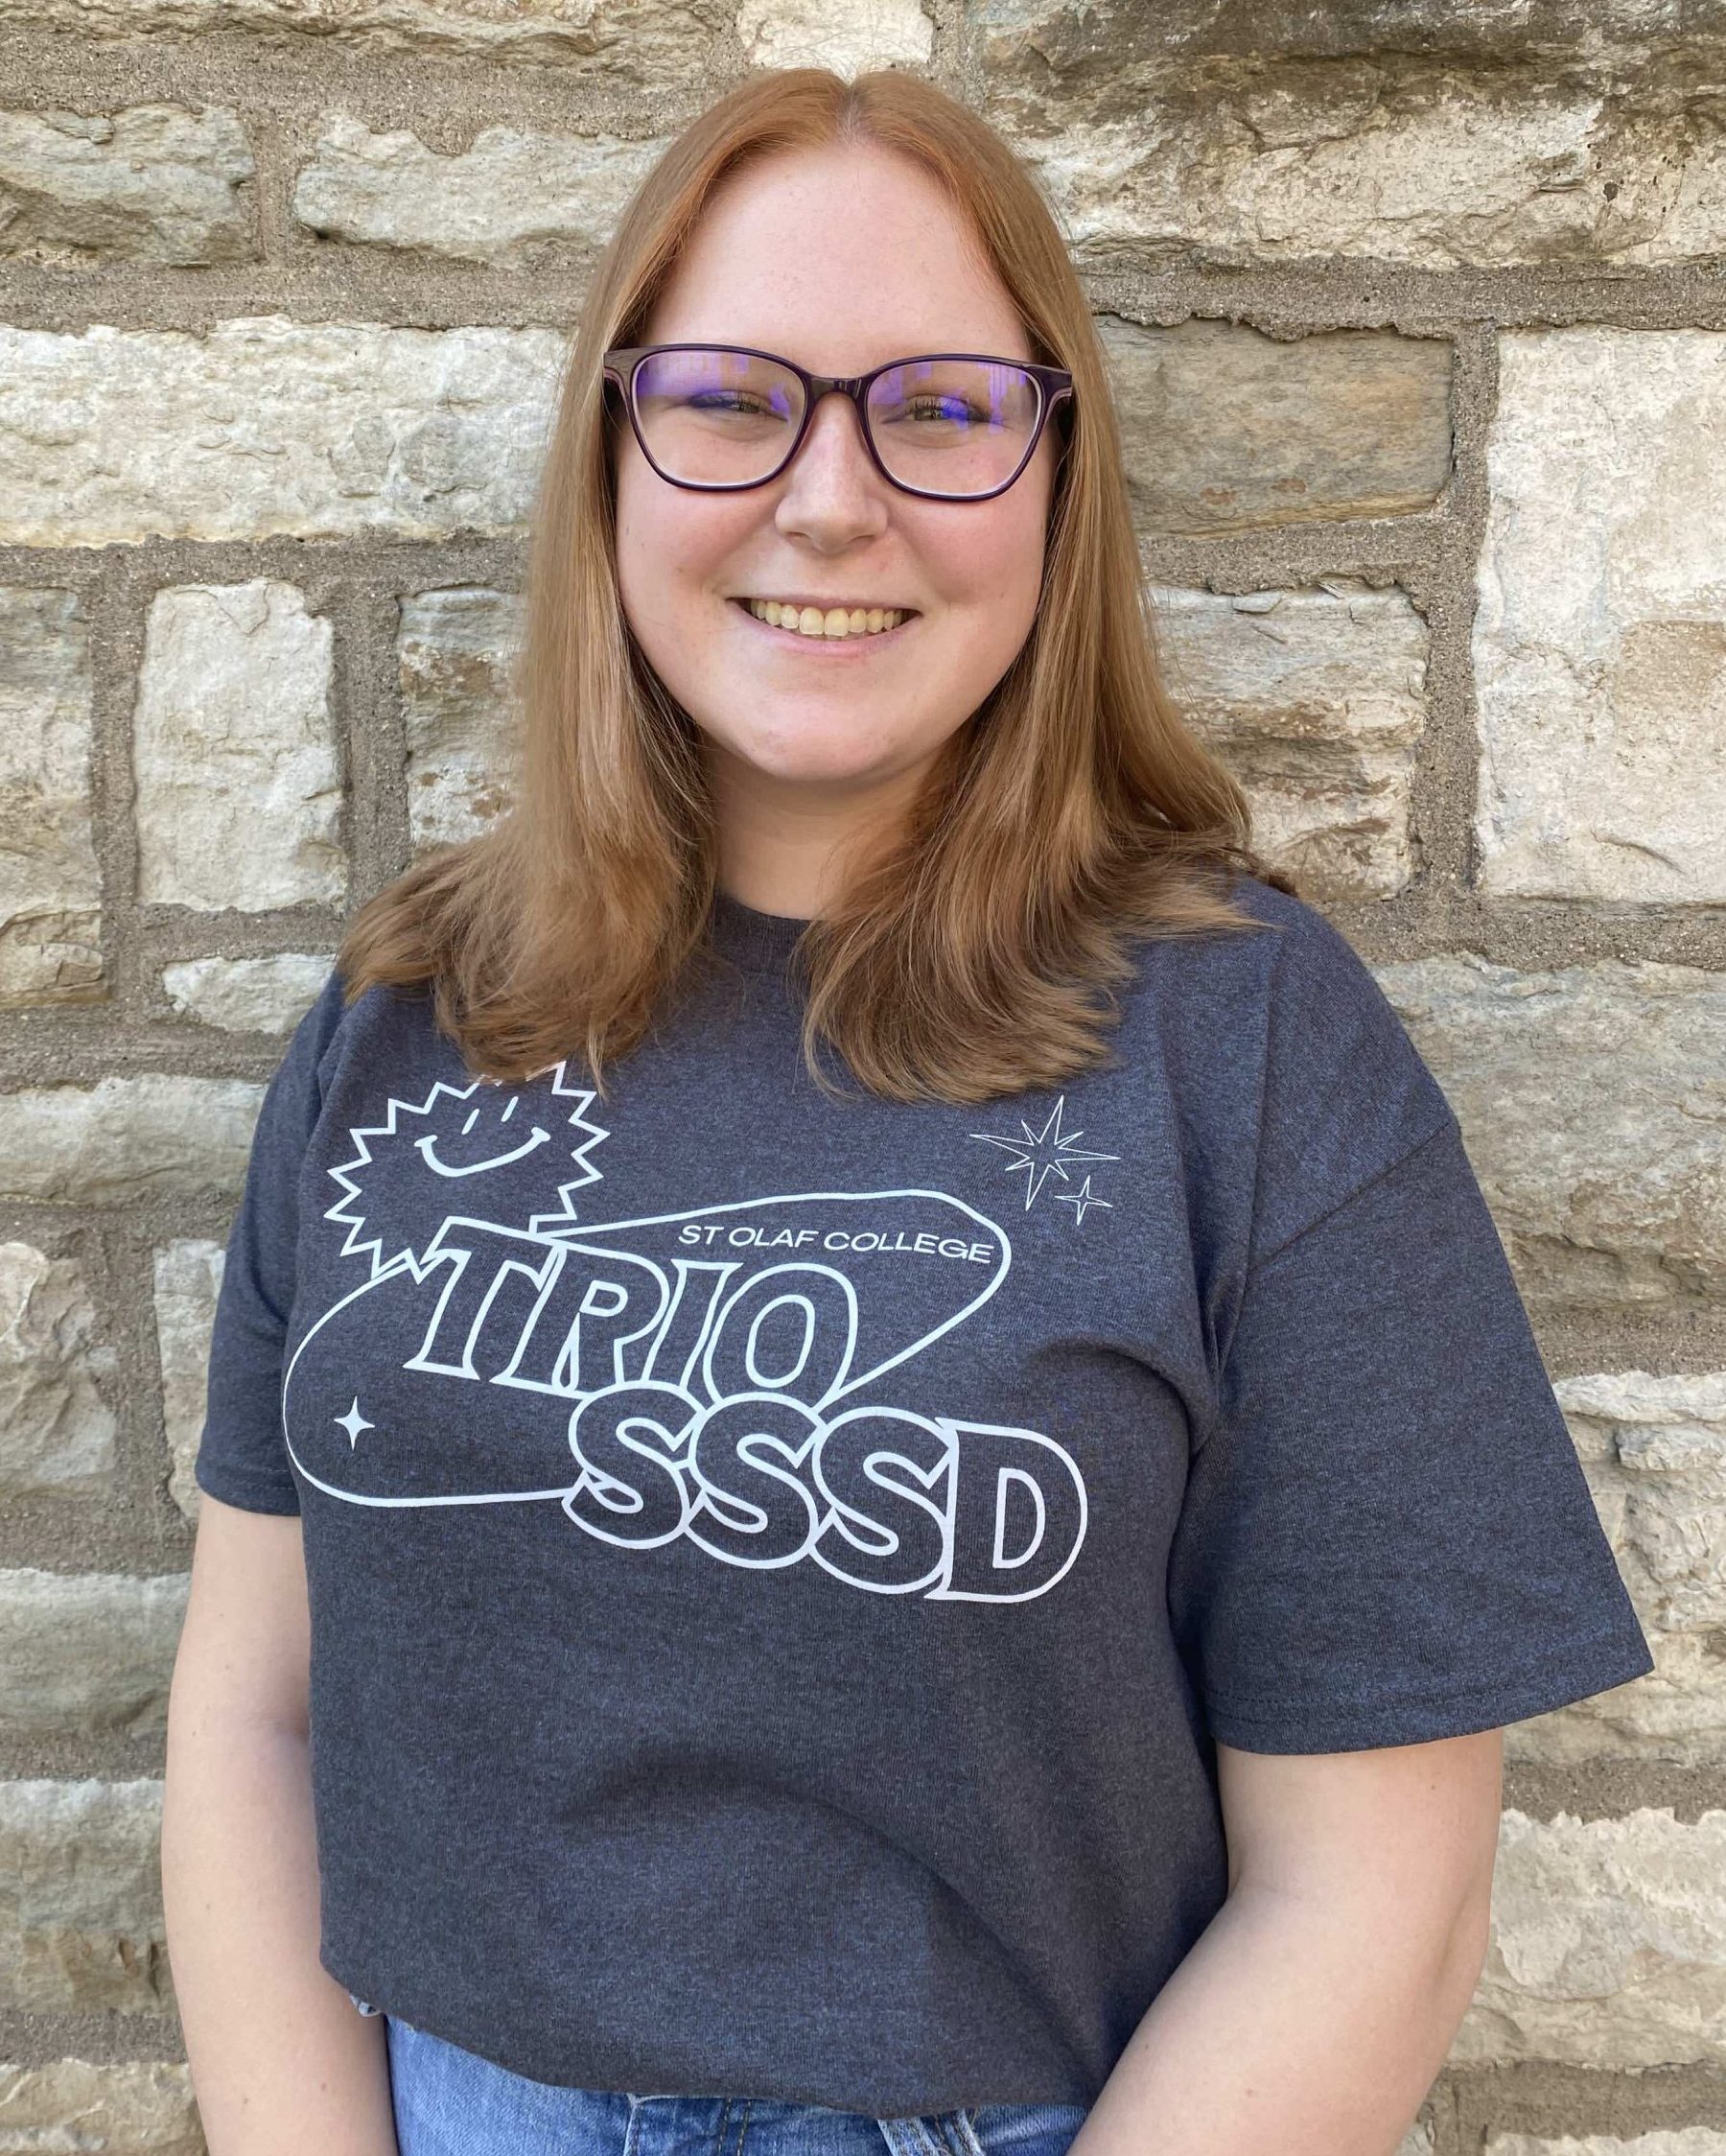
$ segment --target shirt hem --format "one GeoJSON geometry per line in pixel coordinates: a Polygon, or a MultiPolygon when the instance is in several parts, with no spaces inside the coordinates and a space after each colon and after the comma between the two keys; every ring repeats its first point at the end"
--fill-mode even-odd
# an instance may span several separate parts
{"type": "MultiPolygon", "coordinates": [[[[868,2100],[847,2102],[810,2092],[808,2084],[790,2077],[764,2076],[761,2082],[748,2088],[713,2084],[682,2086],[690,2076],[636,2072],[633,2085],[659,2094],[695,2099],[790,2103],[847,2114],[868,2120],[926,2118],[961,2110],[977,2111],[998,2106],[1068,2106],[1087,2111],[1096,2101],[1095,2094],[1082,2092],[1070,2081],[1059,2095],[940,2095],[933,2100],[895,2099],[887,2109],[868,2100]]],[[[403,2010],[388,2004],[389,1987],[372,1979],[359,1980],[339,1967],[320,1940],[319,1962],[325,1973],[340,1985],[351,2000],[364,2000],[380,2018],[393,2018],[423,2035],[483,2059],[502,2072],[552,2088],[599,2095],[628,2093],[629,2078],[601,2068],[574,2078],[538,2071],[442,2032],[440,2013],[409,2004],[403,2010]]]]}
{"type": "Polygon", "coordinates": [[[1325,1701],[1300,1717],[1267,1714],[1219,1699],[1204,1702],[1211,1735],[1237,1748],[1278,1753],[1311,1753],[1425,1742],[1503,1727],[1586,1699],[1652,1673],[1656,1664],[1644,1638],[1631,1643],[1616,1632],[1598,1635],[1598,1652],[1579,1659],[1573,1654],[1557,1665],[1551,1660],[1492,1692],[1476,1685],[1350,1707],[1325,1701]]]}
{"type": "Polygon", "coordinates": [[[198,1487],[221,1501],[245,1510],[280,1515],[298,1514],[301,1510],[297,1487],[292,1483],[285,1487],[271,1478],[256,1477],[233,1468],[212,1466],[200,1460],[194,1465],[194,1480],[198,1487]]]}

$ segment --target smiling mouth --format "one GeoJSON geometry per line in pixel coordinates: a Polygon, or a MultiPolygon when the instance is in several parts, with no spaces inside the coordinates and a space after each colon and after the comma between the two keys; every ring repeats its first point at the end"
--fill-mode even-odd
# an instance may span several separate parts
{"type": "Polygon", "coordinates": [[[895,609],[903,616],[896,627],[833,636],[820,635],[772,625],[754,612],[747,598],[732,598],[729,602],[738,611],[751,629],[784,645],[825,655],[842,652],[852,653],[875,647],[890,646],[900,641],[921,617],[911,609],[895,609]]]}

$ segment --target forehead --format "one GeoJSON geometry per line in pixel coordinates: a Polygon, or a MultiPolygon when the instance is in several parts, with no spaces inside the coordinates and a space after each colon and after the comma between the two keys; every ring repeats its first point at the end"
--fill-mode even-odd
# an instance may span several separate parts
{"type": "Polygon", "coordinates": [[[934,179],[908,158],[866,145],[777,154],[730,176],[715,190],[651,312],[641,341],[726,340],[777,352],[819,372],[849,373],[920,351],[956,349],[1028,360],[1032,351],[1014,304],[964,214],[934,179]]]}

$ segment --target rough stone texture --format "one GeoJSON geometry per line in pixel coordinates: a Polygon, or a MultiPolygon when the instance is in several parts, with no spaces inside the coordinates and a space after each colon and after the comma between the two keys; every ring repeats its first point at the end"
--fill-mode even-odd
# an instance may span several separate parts
{"type": "Polygon", "coordinates": [[[1515,1726],[1505,1737],[1506,1756],[1568,1763],[1609,1754],[1671,1760],[1692,1768],[1726,1768],[1726,1372],[1663,1375],[1632,1371],[1561,1379],[1555,1385],[1600,1514],[1657,1662],[1656,1671],[1643,1678],[1515,1726]]]}
{"type": "Polygon", "coordinates": [[[116,1420],[99,1387],[114,1375],[114,1352],[99,1332],[95,1309],[78,1266],[20,1241],[0,1241],[0,1503],[11,1497],[42,1494],[91,1497],[107,1488],[115,1464],[116,1420]]]}
{"type": "Polygon", "coordinates": [[[1484,2142],[1484,2156],[1726,2156],[1726,2132],[1707,2125],[1670,2130],[1656,2130],[1624,2138],[1601,2135],[1565,2136],[1556,2139],[1489,2132],[1484,2142]]]}
{"type": "Polygon", "coordinates": [[[232,110],[164,103],[90,115],[71,110],[0,111],[0,254],[63,266],[102,260],[128,260],[175,265],[202,265],[246,258],[255,253],[249,186],[255,169],[243,124],[232,110]]]}
{"type": "Polygon", "coordinates": [[[828,66],[848,77],[872,68],[925,69],[933,52],[933,12],[919,0],[739,0],[735,12],[735,29],[746,67],[828,66]]]}
{"type": "Polygon", "coordinates": [[[168,1690],[189,1586],[189,1574],[177,1573],[143,1579],[113,1574],[69,1574],[21,1568],[0,1571],[0,1725],[13,1736],[110,1735],[159,1737],[165,1729],[168,1690]]]}
{"type": "Polygon", "coordinates": [[[42,2065],[0,2064],[0,2151],[14,2156],[207,2156],[187,2065],[160,2059],[99,2063],[78,2058],[58,2058],[42,2065]]]}
{"type": "Polygon", "coordinates": [[[176,1011],[222,1031],[288,1034],[315,1000],[333,965],[333,954],[284,952],[257,958],[201,958],[171,964],[162,971],[163,989],[176,1011]]]}
{"type": "Polygon", "coordinates": [[[1039,174],[1080,260],[1123,256],[1155,268],[1186,261],[1225,267],[1367,259],[1432,270],[1574,262],[1654,267],[1715,254],[1726,231],[1726,159],[1713,119],[1722,74],[1717,25],[1691,24],[1687,68],[1646,51],[1680,30],[1676,8],[1618,9],[1618,30],[1635,41],[1613,57],[1598,33],[1581,64],[1504,65],[1531,9],[1420,6],[1306,12],[1341,17],[1338,35],[1307,31],[1294,9],[1249,10],[1075,9],[1064,0],[978,0],[975,17],[986,113],[1039,174]],[[1227,16],[1232,38],[1213,34],[1219,15],[1227,16]],[[1453,40],[1476,54],[1442,57],[1453,40]]]}
{"type": "Polygon", "coordinates": [[[0,1199],[106,1206],[217,1194],[235,1196],[243,1185],[251,1135],[266,1088],[253,1081],[149,1073],[104,1079],[92,1086],[58,1085],[0,1094],[0,1199]]]}
{"type": "Polygon", "coordinates": [[[440,154],[407,129],[377,134],[347,113],[338,113],[325,125],[314,161],[300,173],[292,197],[296,221],[326,238],[506,267],[520,267],[554,241],[594,252],[604,246],[636,185],[665,146],[663,138],[637,143],[607,136],[554,135],[500,126],[481,129],[459,154],[440,154]]]}
{"type": "Polygon", "coordinates": [[[224,1244],[205,1238],[185,1238],[156,1250],[153,1261],[153,1305],[162,1385],[163,1418],[171,1463],[169,1494],[185,1518],[196,1518],[199,1495],[193,1471],[207,1409],[208,1358],[217,1300],[224,1268],[224,1244]]]}
{"type": "Polygon", "coordinates": [[[1406,514],[1429,508],[1445,485],[1451,466],[1450,346],[1441,340],[1350,330],[1317,333],[1286,342],[1238,324],[1190,320],[1175,328],[1144,327],[1104,313],[1096,317],[1122,437],[1123,458],[1135,522],[1146,531],[1196,535],[1339,519],[1406,514]]]}
{"type": "Polygon", "coordinates": [[[1267,857],[1294,872],[1310,901],[1391,896],[1409,881],[1416,863],[1409,815],[1415,757],[1425,728],[1426,624],[1401,591],[1375,591],[1360,578],[1331,577],[1317,588],[1229,596],[1196,590],[1151,587],[1165,681],[1185,721],[1218,753],[1250,796],[1258,839],[1267,857]]]}
{"type": "Polygon", "coordinates": [[[1536,973],[1460,953],[1378,967],[1375,973],[1459,1114],[1472,1160],[1526,1297],[1574,1307],[1719,1312],[1726,1284],[1726,975],[1699,968],[1612,959],[1536,973]]]}
{"type": "Polygon", "coordinates": [[[1461,2065],[1546,2059],[1598,2069],[1629,2069],[1726,2060],[1726,1810],[1711,1810],[1683,1824],[1668,1808],[1641,1808],[1623,1817],[1581,1820],[1565,1812],[1540,1822],[1512,1808],[1504,1814],[1493,1892],[1492,1939],[1481,1980],[1450,2057],[1461,2065]]]}
{"type": "Polygon", "coordinates": [[[339,839],[341,793],[329,703],[332,630],[329,620],[308,614],[303,595],[291,585],[262,577],[243,586],[179,586],[158,593],[151,604],[134,724],[140,898],[207,910],[266,910],[306,902],[334,902],[344,894],[347,873],[339,839]]]}
{"type": "Polygon", "coordinates": [[[26,1780],[0,1784],[0,2007],[33,2011],[94,2011],[160,2014],[173,2004],[162,1920],[159,1854],[162,1784],[154,1779],[111,1782],[26,1780]]]}
{"type": "Polygon", "coordinates": [[[70,590],[0,587],[0,1010],[38,1002],[95,1000],[103,994],[103,960],[99,943],[101,884],[91,820],[91,670],[88,629],[82,598],[70,590]]]}
{"type": "Polygon", "coordinates": [[[1489,515],[1480,565],[1474,652],[1481,746],[1478,829],[1481,888],[1490,894],[1694,904],[1726,901],[1726,539],[1716,507],[1726,481],[1726,332],[1623,329],[1507,332],[1499,339],[1500,387],[1488,446],[1489,515]]]}
{"type": "Polygon", "coordinates": [[[504,762],[517,712],[510,670],[519,651],[521,606],[516,595],[478,588],[453,588],[411,595],[402,601],[398,657],[407,755],[407,782],[410,833],[416,854],[475,835],[508,805],[511,788],[504,762]]]}
{"type": "Polygon", "coordinates": [[[698,90],[716,37],[729,27],[735,0],[539,0],[530,12],[498,0],[0,0],[0,25],[43,25],[85,38],[179,37],[188,33],[246,31],[262,45],[293,45],[309,38],[385,53],[422,54],[442,59],[465,56],[566,67],[615,83],[665,92],[668,82],[698,90]]]}
{"type": "Polygon", "coordinates": [[[0,544],[58,547],[132,543],[153,536],[205,540],[380,536],[416,540],[518,528],[529,505],[567,342],[564,333],[539,328],[400,329],[364,321],[305,322],[270,316],[224,319],[203,334],[93,326],[77,336],[0,326],[0,544]]]}

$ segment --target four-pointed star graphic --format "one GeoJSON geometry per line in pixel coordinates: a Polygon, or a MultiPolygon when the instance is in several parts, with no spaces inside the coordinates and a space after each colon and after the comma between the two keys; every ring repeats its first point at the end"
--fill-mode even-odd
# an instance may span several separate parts
{"type": "MultiPolygon", "coordinates": [[[[1028,1211],[1050,1173],[1066,1182],[1068,1162],[1116,1160],[1120,1157],[1076,1147],[1083,1131],[1062,1134],[1060,1127],[1065,1100],[1061,1094],[1039,1131],[1034,1131],[1029,1121],[1021,1121],[1022,1137],[982,1133],[969,1134],[973,1138],[1002,1147],[1016,1155],[1007,1172],[1025,1171],[1027,1178],[1025,1207],[1028,1211]]],[[[1089,1194],[1089,1177],[1081,1197],[1085,1205],[1105,1206],[1108,1202],[1089,1194]]],[[[1076,1225],[1083,1220],[1083,1207],[1076,1211],[1076,1225]]],[[[1080,1206],[1079,1198],[1066,1201],[1080,1206]]]]}
{"type": "Polygon", "coordinates": [[[357,1447],[358,1437],[362,1430],[373,1429],[376,1425],[362,1418],[360,1412],[358,1400],[356,1395],[346,1416],[333,1418],[338,1427],[343,1428],[348,1434],[351,1447],[357,1447]]]}

